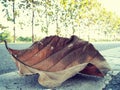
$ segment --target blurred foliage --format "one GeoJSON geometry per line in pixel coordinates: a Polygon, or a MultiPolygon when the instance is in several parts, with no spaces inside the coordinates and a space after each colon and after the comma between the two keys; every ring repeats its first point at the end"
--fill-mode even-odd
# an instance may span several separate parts
{"type": "Polygon", "coordinates": [[[21,36],[17,38],[17,41],[21,41],[28,42],[32,41],[31,37],[23,37],[21,36]]]}
{"type": "Polygon", "coordinates": [[[13,41],[12,40],[10,33],[8,30],[5,30],[1,32],[0,35],[0,41],[7,40],[9,42],[13,41]]]}
{"type": "MultiPolygon", "coordinates": [[[[37,27],[36,31],[39,28],[41,30],[40,34],[45,33],[48,35],[50,34],[48,33],[52,31],[49,29],[50,25],[54,25],[55,33],[56,35],[65,36],[69,36],[74,34],[78,35],[83,38],[94,39],[96,40],[98,37],[106,40],[111,39],[111,36],[113,36],[113,38],[118,38],[118,37],[120,34],[120,17],[119,17],[115,14],[111,12],[109,12],[104,8],[101,5],[98,1],[99,0],[21,0],[19,1],[15,0],[15,11],[13,14],[15,16],[17,26],[19,23],[19,27],[23,30],[27,27],[29,26],[30,27],[33,23],[33,27],[30,28],[33,29],[35,32],[35,28],[37,27]],[[34,15],[32,17],[32,11],[34,11],[34,15]],[[22,16],[27,17],[21,19],[22,16]],[[33,18],[33,22],[31,22],[32,20],[33,18]]],[[[2,3],[4,7],[3,12],[5,12],[5,15],[8,21],[12,21],[14,19],[10,18],[12,17],[12,13],[8,7],[12,7],[12,4],[9,2],[14,0],[4,0],[0,2],[2,3]]],[[[30,39],[29,37],[25,37],[25,38],[21,36],[16,40],[23,41],[25,40],[30,41],[30,39]]],[[[33,36],[37,37],[36,35],[33,36]]],[[[31,29],[30,32],[32,31],[31,29]]]]}
{"type": "Polygon", "coordinates": [[[0,29],[2,30],[7,28],[9,27],[3,26],[5,25],[0,24],[0,29]]]}

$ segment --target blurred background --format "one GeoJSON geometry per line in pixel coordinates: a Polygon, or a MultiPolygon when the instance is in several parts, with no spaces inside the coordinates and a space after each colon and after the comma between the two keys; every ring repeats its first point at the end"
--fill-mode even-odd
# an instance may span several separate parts
{"type": "Polygon", "coordinates": [[[42,39],[44,37],[51,35],[57,35],[65,37],[69,37],[72,35],[76,35],[82,39],[87,40],[92,42],[105,41],[120,41],[120,9],[119,11],[120,5],[118,5],[120,2],[119,0],[0,0],[0,40],[7,40],[7,41],[12,43],[29,42],[34,42],[34,41],[42,39]]]}

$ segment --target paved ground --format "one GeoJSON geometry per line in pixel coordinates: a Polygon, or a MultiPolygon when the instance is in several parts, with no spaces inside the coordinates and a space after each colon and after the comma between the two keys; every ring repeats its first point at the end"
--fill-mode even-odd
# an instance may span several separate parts
{"type": "MultiPolygon", "coordinates": [[[[120,90],[119,88],[120,84],[120,73],[118,73],[120,70],[120,61],[119,63],[120,57],[120,43],[93,43],[95,46],[100,52],[107,60],[114,71],[113,75],[114,74],[116,74],[116,72],[119,74],[112,76],[112,78],[109,76],[108,75],[105,79],[96,77],[80,75],[76,75],[76,76],[66,81],[59,87],[58,87],[54,89],[61,90],[95,90],[102,90],[103,86],[104,88],[104,90],[120,90]],[[111,79],[113,80],[110,80],[111,79]],[[111,82],[108,82],[109,81],[111,82]]],[[[38,75],[26,76],[20,76],[18,75],[16,67],[10,56],[5,48],[3,44],[0,44],[0,90],[40,90],[47,89],[39,85],[37,81],[38,75]]],[[[15,48],[20,49],[25,48],[31,45],[29,44],[12,44],[8,45],[12,48],[15,48]]]]}
{"type": "Polygon", "coordinates": [[[103,90],[120,90],[120,47],[112,49],[111,49],[104,51],[101,52],[105,58],[106,58],[108,62],[111,66],[112,70],[113,70],[112,75],[109,76],[109,77],[111,80],[110,81],[105,84],[107,84],[103,90]],[[108,56],[107,54],[108,52],[108,56]]]}

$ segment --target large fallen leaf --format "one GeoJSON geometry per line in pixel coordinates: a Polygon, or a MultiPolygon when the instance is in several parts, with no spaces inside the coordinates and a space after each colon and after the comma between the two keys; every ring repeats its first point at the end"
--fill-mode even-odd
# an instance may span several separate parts
{"type": "Polygon", "coordinates": [[[79,73],[81,73],[89,75],[99,76],[103,77],[110,69],[109,65],[108,64],[102,55],[96,50],[92,44],[86,41],[82,40],[75,36],[73,36],[69,39],[70,38],[66,38],[55,36],[51,36],[43,39],[32,44],[33,45],[28,48],[23,50],[17,50],[9,48],[6,41],[5,42],[6,47],[9,52],[15,60],[17,66],[20,73],[20,74],[25,75],[34,74],[38,73],[40,75],[38,79],[38,82],[42,85],[46,87],[55,87],[61,85],[61,83],[62,83],[69,78],[79,73]]]}

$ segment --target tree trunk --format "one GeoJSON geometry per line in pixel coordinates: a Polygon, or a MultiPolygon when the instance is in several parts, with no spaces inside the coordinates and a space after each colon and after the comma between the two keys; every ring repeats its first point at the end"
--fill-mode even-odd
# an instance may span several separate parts
{"type": "Polygon", "coordinates": [[[58,22],[59,21],[58,18],[58,14],[59,10],[58,12],[58,6],[56,2],[56,35],[60,35],[59,27],[58,22]]]}
{"type": "Polygon", "coordinates": [[[45,8],[46,16],[45,14],[46,22],[46,27],[45,31],[48,36],[48,28],[49,24],[48,19],[47,8],[48,10],[47,5],[47,0],[45,0],[45,8]]]}
{"type": "Polygon", "coordinates": [[[15,0],[13,0],[13,25],[14,23],[13,28],[13,34],[14,32],[13,39],[14,44],[16,41],[16,34],[15,30],[16,32],[15,23],[15,0]]]}
{"type": "Polygon", "coordinates": [[[34,5],[33,5],[34,0],[32,0],[32,6],[33,4],[32,12],[32,23],[31,21],[32,25],[32,42],[34,42],[34,5]]]}
{"type": "Polygon", "coordinates": [[[58,17],[56,12],[56,34],[59,35],[60,34],[59,30],[58,21],[58,17]]]}

